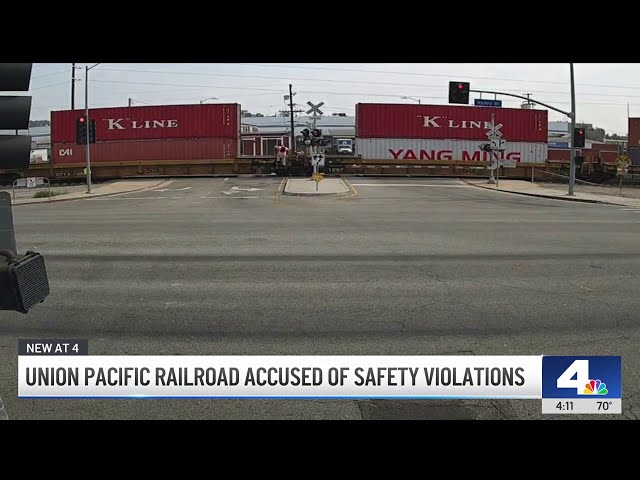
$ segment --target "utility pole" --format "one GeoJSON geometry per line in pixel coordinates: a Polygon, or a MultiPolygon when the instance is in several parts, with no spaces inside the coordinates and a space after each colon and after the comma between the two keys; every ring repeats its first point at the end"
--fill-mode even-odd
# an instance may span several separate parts
{"type": "Polygon", "coordinates": [[[570,170],[569,187],[568,196],[574,196],[575,194],[576,155],[576,149],[575,145],[576,139],[575,131],[576,115],[575,88],[573,63],[570,63],[570,72],[571,94],[571,149],[570,170]]]}
{"type": "Polygon", "coordinates": [[[295,136],[294,125],[294,118],[293,99],[292,84],[289,84],[289,96],[290,118],[291,133],[290,140],[290,145],[289,147],[291,152],[296,152],[295,136]]]}
{"type": "Polygon", "coordinates": [[[75,85],[76,77],[75,79],[76,64],[72,62],[72,66],[71,87],[71,110],[75,110],[75,85]]]}
{"type": "Polygon", "coordinates": [[[132,105],[132,98],[128,98],[128,107],[131,107],[132,105]]]}

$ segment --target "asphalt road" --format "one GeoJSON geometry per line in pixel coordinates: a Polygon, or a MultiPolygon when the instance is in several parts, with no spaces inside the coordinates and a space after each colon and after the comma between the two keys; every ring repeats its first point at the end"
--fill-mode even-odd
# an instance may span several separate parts
{"type": "Polygon", "coordinates": [[[205,418],[306,419],[541,418],[539,401],[400,401],[58,400],[17,400],[17,338],[88,338],[94,354],[623,354],[623,415],[611,418],[640,418],[640,334],[639,255],[640,211],[611,206],[532,198],[479,189],[454,179],[349,178],[357,193],[347,198],[307,198],[280,196],[281,178],[178,179],[166,189],[44,205],[20,205],[13,208],[19,250],[35,248],[46,257],[52,291],[47,300],[26,315],[0,311],[0,393],[11,418],[205,418]]]}

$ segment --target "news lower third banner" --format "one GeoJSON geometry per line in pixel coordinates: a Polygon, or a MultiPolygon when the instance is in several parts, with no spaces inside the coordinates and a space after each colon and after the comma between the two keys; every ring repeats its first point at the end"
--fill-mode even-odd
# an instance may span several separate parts
{"type": "Polygon", "coordinates": [[[476,399],[543,399],[543,413],[621,413],[621,357],[519,356],[285,356],[256,355],[236,356],[138,356],[89,355],[88,341],[84,340],[19,340],[19,378],[18,395],[22,398],[303,398],[476,399]]]}

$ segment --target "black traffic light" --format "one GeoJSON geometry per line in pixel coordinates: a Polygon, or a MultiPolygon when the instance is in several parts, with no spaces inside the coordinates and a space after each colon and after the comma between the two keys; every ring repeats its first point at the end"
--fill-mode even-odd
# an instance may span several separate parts
{"type": "Polygon", "coordinates": [[[86,145],[87,141],[87,118],[84,116],[79,116],[76,121],[76,144],[81,145],[86,145]]]}
{"type": "MultiPolygon", "coordinates": [[[[29,124],[32,96],[19,96],[1,95],[0,100],[0,130],[16,131],[29,129],[29,124]]],[[[0,135],[0,169],[27,169],[29,166],[31,146],[31,137],[27,135],[9,134],[11,135],[0,135]]],[[[32,63],[0,63],[0,91],[5,92],[15,91],[20,92],[29,91],[30,85],[32,63]]]]}
{"type": "Polygon", "coordinates": [[[470,83],[468,82],[449,82],[449,103],[458,104],[469,104],[470,83]]]}
{"type": "Polygon", "coordinates": [[[310,132],[309,129],[306,128],[301,131],[302,136],[306,139],[310,136],[310,132]]]}
{"type": "Polygon", "coordinates": [[[18,257],[12,250],[1,250],[0,255],[4,258],[0,258],[0,310],[11,310],[26,313],[35,305],[44,301],[50,292],[48,279],[44,259],[39,253],[28,251],[22,257],[18,257]]]}
{"type": "Polygon", "coordinates": [[[90,119],[88,126],[89,143],[94,144],[96,141],[95,120],[94,119],[90,119]]]}
{"type": "Polygon", "coordinates": [[[585,147],[586,139],[586,130],[583,128],[575,128],[574,132],[575,148],[583,148],[585,147]]]}

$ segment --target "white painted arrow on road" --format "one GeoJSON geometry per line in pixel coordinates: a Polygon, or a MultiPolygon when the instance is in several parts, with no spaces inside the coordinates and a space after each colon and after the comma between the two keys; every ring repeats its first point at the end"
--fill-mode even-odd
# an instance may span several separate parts
{"type": "Polygon", "coordinates": [[[193,188],[191,187],[186,187],[182,188],[174,189],[170,188],[154,190],[156,192],[176,191],[182,191],[187,190],[193,188]]]}
{"type": "Polygon", "coordinates": [[[232,186],[229,190],[221,192],[226,195],[231,195],[237,192],[245,192],[243,191],[250,192],[260,191],[264,189],[251,187],[252,188],[243,188],[235,186],[232,186]]]}
{"type": "Polygon", "coordinates": [[[235,186],[234,186],[230,188],[232,189],[230,190],[241,191],[247,191],[251,192],[256,191],[260,191],[264,189],[251,187],[249,188],[243,188],[235,186]]]}

